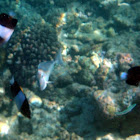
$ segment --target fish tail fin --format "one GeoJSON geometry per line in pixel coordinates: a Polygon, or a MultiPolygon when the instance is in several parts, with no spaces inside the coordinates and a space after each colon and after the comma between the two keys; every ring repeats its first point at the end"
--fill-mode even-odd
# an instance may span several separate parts
{"type": "Polygon", "coordinates": [[[61,47],[58,51],[57,55],[55,59],[56,63],[57,63],[61,65],[63,65],[62,54],[61,53],[62,49],[61,47]]]}
{"type": "Polygon", "coordinates": [[[14,77],[13,75],[10,81],[11,86],[13,83],[14,85],[14,80],[15,82],[14,77]]]}

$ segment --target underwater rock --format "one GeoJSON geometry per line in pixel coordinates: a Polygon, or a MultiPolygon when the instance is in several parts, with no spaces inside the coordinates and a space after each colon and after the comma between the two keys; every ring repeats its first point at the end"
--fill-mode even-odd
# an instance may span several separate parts
{"type": "Polygon", "coordinates": [[[36,96],[31,96],[29,100],[29,102],[31,105],[32,106],[41,107],[42,103],[42,99],[39,97],[35,95],[36,96]]]}
{"type": "Polygon", "coordinates": [[[104,42],[106,39],[105,35],[98,29],[95,30],[91,33],[87,33],[83,32],[85,33],[79,31],[79,30],[74,34],[74,38],[79,40],[84,43],[84,42],[88,42],[93,41],[98,42],[96,43],[104,42]]]}
{"type": "Polygon", "coordinates": [[[105,136],[97,137],[96,140],[123,140],[121,138],[117,137],[115,136],[117,135],[114,135],[111,133],[107,134],[105,136]]]}
{"type": "Polygon", "coordinates": [[[92,99],[90,98],[92,97],[84,97],[82,98],[75,98],[70,102],[61,110],[61,114],[60,119],[61,123],[69,132],[73,132],[81,136],[81,137],[85,137],[90,135],[94,135],[96,132],[94,123],[95,119],[95,117],[96,107],[95,107],[92,99]]]}
{"type": "Polygon", "coordinates": [[[10,109],[11,102],[8,96],[9,96],[9,94],[5,88],[6,87],[2,88],[1,87],[0,100],[0,108],[1,116],[9,116],[9,112],[11,111],[11,107],[10,109]]]}
{"type": "Polygon", "coordinates": [[[95,69],[94,68],[96,67],[90,67],[92,66],[92,62],[90,58],[85,56],[80,56],[78,60],[78,65],[79,63],[80,68],[77,74],[74,74],[74,76],[78,77],[76,78],[77,80],[76,81],[81,84],[84,85],[82,84],[87,85],[89,86],[92,82],[94,79],[93,72],[95,69]]]}
{"type": "Polygon", "coordinates": [[[70,140],[68,139],[77,140],[85,140],[83,138],[78,135],[74,133],[70,133],[62,127],[60,128],[61,130],[60,129],[59,139],[68,140],[66,139],[70,140]]]}
{"type": "Polygon", "coordinates": [[[116,57],[117,62],[118,66],[118,69],[121,71],[126,71],[131,67],[129,66],[133,65],[134,61],[130,53],[118,53],[116,57]]]}
{"type": "Polygon", "coordinates": [[[13,115],[8,118],[8,123],[10,127],[10,133],[11,135],[16,134],[20,133],[19,132],[19,127],[20,123],[19,122],[19,118],[22,116],[18,114],[21,114],[19,113],[15,114],[17,115],[13,115]]]}
{"type": "Polygon", "coordinates": [[[92,33],[93,32],[93,28],[92,25],[93,27],[92,22],[86,22],[88,23],[83,23],[80,25],[78,30],[80,31],[78,32],[85,33],[92,33]]]}
{"type": "Polygon", "coordinates": [[[139,99],[139,89],[137,88],[131,88],[133,89],[128,89],[127,91],[122,93],[122,98],[121,96],[122,100],[121,98],[123,105],[127,106],[131,105],[134,101],[138,101],[139,99]]]}
{"type": "Polygon", "coordinates": [[[117,108],[117,106],[115,102],[115,100],[112,96],[113,94],[107,91],[102,90],[98,90],[93,93],[93,97],[96,101],[98,105],[101,110],[100,111],[106,116],[104,117],[111,118],[115,117],[115,113],[117,108]]]}
{"type": "Polygon", "coordinates": [[[115,22],[119,24],[120,26],[121,24],[121,28],[126,28],[134,26],[133,25],[133,23],[128,19],[130,18],[124,17],[121,15],[115,15],[114,18],[115,22]]]}
{"type": "Polygon", "coordinates": [[[5,91],[3,87],[0,87],[0,94],[3,96],[5,93],[5,91]]]}
{"type": "Polygon", "coordinates": [[[9,133],[10,127],[9,125],[3,122],[0,122],[0,134],[1,136],[6,135],[9,133]]]}
{"type": "Polygon", "coordinates": [[[140,134],[135,134],[135,135],[127,137],[126,140],[139,140],[140,138],[140,134]]]}
{"type": "Polygon", "coordinates": [[[71,45],[69,49],[68,54],[70,54],[73,59],[76,59],[77,55],[79,57],[80,56],[84,56],[82,55],[86,56],[90,56],[92,53],[92,51],[94,47],[94,44],[93,46],[89,44],[84,44],[86,45],[82,44],[76,44],[78,45],[73,44],[75,45],[71,45]]]}
{"type": "Polygon", "coordinates": [[[111,11],[113,12],[111,13],[114,13],[113,18],[115,22],[114,24],[115,24],[119,31],[120,30],[124,30],[135,26],[134,21],[135,23],[135,19],[137,15],[134,9],[130,7],[128,3],[128,6],[119,6],[116,11],[115,9],[111,11]]]}
{"type": "Polygon", "coordinates": [[[129,31],[124,32],[126,31],[122,31],[122,33],[111,38],[107,38],[109,39],[103,44],[102,48],[106,53],[105,57],[106,56],[108,58],[115,59],[115,56],[118,54],[124,52],[122,53],[126,53],[126,54],[131,52],[132,54],[132,49],[134,50],[133,53],[136,58],[139,56],[137,56],[138,50],[136,44],[136,40],[138,37],[140,35],[135,32],[129,33],[130,34],[126,33],[129,31]],[[126,41],[127,39],[127,43],[126,41]]]}
{"type": "Polygon", "coordinates": [[[42,138],[48,137],[52,138],[56,136],[57,136],[57,135],[59,132],[60,123],[58,121],[58,112],[54,111],[50,113],[43,109],[36,109],[38,108],[34,109],[32,115],[33,113],[32,120],[35,123],[32,126],[32,132],[42,138]],[[40,119],[41,118],[43,119],[40,119]]]}
{"type": "Polygon", "coordinates": [[[71,55],[72,56],[79,54],[80,50],[80,47],[77,45],[72,45],[69,51],[69,52],[71,55]]]}
{"type": "Polygon", "coordinates": [[[106,59],[99,59],[101,60],[98,70],[97,68],[94,74],[94,77],[96,82],[96,86],[97,85],[99,89],[106,89],[110,87],[112,87],[112,82],[116,79],[114,71],[115,69],[114,70],[114,66],[113,62],[112,62],[108,59],[104,58],[106,59]]]}
{"type": "Polygon", "coordinates": [[[45,109],[49,112],[53,112],[54,110],[61,111],[61,109],[64,107],[62,106],[61,106],[57,103],[54,101],[50,101],[46,99],[43,99],[43,108],[45,109]]]}
{"type": "Polygon", "coordinates": [[[52,78],[54,82],[55,80],[55,85],[60,88],[67,87],[65,86],[69,85],[73,83],[73,77],[71,75],[70,69],[68,69],[68,65],[64,65],[66,66],[56,67],[58,68],[54,70],[54,74],[53,72],[51,79],[52,78]]]}
{"type": "Polygon", "coordinates": [[[85,140],[83,138],[78,135],[77,135],[74,133],[71,134],[71,139],[74,140],[78,140],[76,139],[81,140],[85,140]]]}
{"type": "Polygon", "coordinates": [[[77,97],[83,97],[89,94],[91,90],[92,89],[88,86],[77,83],[74,83],[66,87],[67,96],[68,95],[70,95],[68,96],[73,95],[77,97]]]}
{"type": "Polygon", "coordinates": [[[99,67],[103,62],[104,61],[103,56],[99,56],[97,53],[93,52],[92,51],[92,55],[91,58],[92,62],[96,68],[100,68],[99,67]]]}
{"type": "Polygon", "coordinates": [[[107,8],[105,9],[109,9],[109,8],[117,6],[118,1],[116,0],[102,0],[100,4],[105,7],[107,8]]]}
{"type": "MultiPolygon", "coordinates": [[[[139,119],[138,121],[139,115],[130,114],[130,116],[129,114],[127,118],[126,116],[127,121],[123,121],[122,124],[120,131],[120,134],[125,137],[127,137],[137,134],[139,134],[139,129],[140,131],[139,124],[139,119]],[[131,129],[130,127],[131,125],[131,129]]],[[[137,138],[137,136],[135,137],[131,137],[133,138],[137,138]]],[[[139,139],[139,136],[138,137],[139,139]]]]}
{"type": "Polygon", "coordinates": [[[95,29],[93,33],[94,39],[92,40],[96,40],[94,41],[98,43],[99,42],[104,42],[106,39],[105,35],[100,31],[102,30],[97,29],[96,30],[95,29]]]}
{"type": "Polygon", "coordinates": [[[114,37],[116,34],[115,30],[113,29],[115,28],[110,27],[107,32],[107,36],[110,37],[114,37]]]}
{"type": "Polygon", "coordinates": [[[33,133],[32,129],[32,125],[33,125],[29,119],[25,119],[24,117],[24,119],[21,117],[19,117],[18,119],[19,127],[18,125],[18,130],[20,133],[24,132],[25,133],[32,134],[33,133]],[[25,126],[27,127],[23,127],[23,125],[25,126]]]}
{"type": "Polygon", "coordinates": [[[71,76],[67,74],[64,74],[58,77],[56,83],[57,81],[56,85],[60,88],[60,87],[64,87],[68,85],[73,83],[73,80],[71,76]]]}

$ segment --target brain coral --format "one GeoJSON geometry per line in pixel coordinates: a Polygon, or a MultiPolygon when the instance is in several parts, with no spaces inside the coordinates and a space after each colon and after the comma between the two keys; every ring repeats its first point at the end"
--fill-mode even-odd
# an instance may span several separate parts
{"type": "Polygon", "coordinates": [[[48,60],[53,60],[55,57],[55,55],[58,50],[61,46],[57,39],[56,31],[48,24],[44,23],[37,23],[36,25],[29,27],[26,28],[21,31],[16,31],[16,32],[12,40],[10,40],[8,49],[7,50],[7,63],[9,67],[12,74],[19,83],[23,86],[31,86],[36,80],[37,67],[40,62],[48,60]]]}

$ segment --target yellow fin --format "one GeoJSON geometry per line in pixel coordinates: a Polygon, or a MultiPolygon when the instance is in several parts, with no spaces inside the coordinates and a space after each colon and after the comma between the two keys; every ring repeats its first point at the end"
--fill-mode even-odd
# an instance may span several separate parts
{"type": "Polygon", "coordinates": [[[23,88],[20,86],[21,91],[23,92],[23,88]]]}

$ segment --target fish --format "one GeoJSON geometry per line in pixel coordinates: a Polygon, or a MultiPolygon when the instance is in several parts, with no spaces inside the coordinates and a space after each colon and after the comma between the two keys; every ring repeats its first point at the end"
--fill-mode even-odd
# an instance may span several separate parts
{"type": "Polygon", "coordinates": [[[131,112],[131,111],[136,105],[137,104],[133,104],[131,105],[126,109],[120,112],[117,112],[114,114],[119,115],[124,115],[130,112],[131,112]]]}
{"type": "Polygon", "coordinates": [[[131,67],[127,72],[122,72],[120,75],[121,80],[125,80],[127,84],[135,86],[138,86],[140,81],[140,66],[133,66],[135,67],[131,67]]]}
{"type": "Polygon", "coordinates": [[[11,92],[16,104],[19,111],[26,117],[30,119],[31,117],[31,113],[29,104],[25,94],[24,94],[22,89],[18,83],[18,82],[14,80],[14,77],[12,77],[12,79],[10,81],[11,88],[11,92]]]}
{"type": "Polygon", "coordinates": [[[63,62],[61,54],[61,50],[60,48],[56,56],[55,60],[51,61],[47,61],[41,62],[38,66],[38,70],[37,74],[38,84],[40,88],[41,92],[42,91],[47,87],[47,84],[52,83],[54,82],[50,81],[49,82],[49,78],[53,70],[55,64],[58,64],[63,65],[63,62]]]}
{"type": "Polygon", "coordinates": [[[1,13],[0,16],[0,45],[1,45],[9,41],[10,38],[13,33],[18,21],[18,20],[9,15],[5,13],[1,13]]]}

